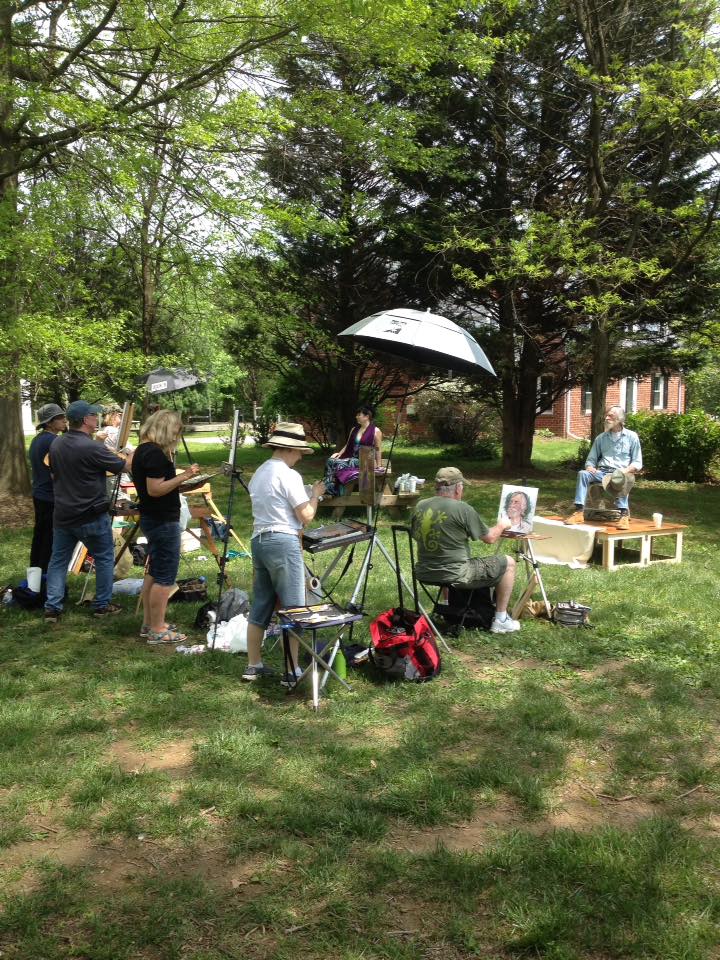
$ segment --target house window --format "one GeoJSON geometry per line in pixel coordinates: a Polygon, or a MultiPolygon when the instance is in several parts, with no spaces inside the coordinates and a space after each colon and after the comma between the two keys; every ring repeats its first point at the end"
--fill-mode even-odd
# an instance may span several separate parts
{"type": "Polygon", "coordinates": [[[637,380],[634,378],[627,378],[625,382],[625,386],[623,402],[623,407],[627,413],[632,413],[637,411],[637,380]]]}
{"type": "Polygon", "coordinates": [[[657,410],[667,409],[668,389],[668,376],[659,374],[652,377],[652,409],[657,410]]]}
{"type": "Polygon", "coordinates": [[[581,412],[585,415],[590,415],[592,411],[592,392],[590,384],[586,384],[581,387],[581,412]]]}
{"type": "Polygon", "coordinates": [[[538,398],[538,413],[547,415],[552,413],[553,397],[553,381],[554,379],[552,375],[544,375],[538,378],[537,388],[538,398]]]}

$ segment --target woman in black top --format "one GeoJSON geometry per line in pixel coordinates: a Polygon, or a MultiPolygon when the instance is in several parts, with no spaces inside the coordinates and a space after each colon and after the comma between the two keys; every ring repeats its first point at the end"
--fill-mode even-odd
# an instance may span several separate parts
{"type": "Polygon", "coordinates": [[[144,619],[141,635],[147,638],[148,643],[178,643],[188,639],[165,622],[165,617],[168,601],[177,575],[180,551],[180,485],[199,472],[198,464],[193,464],[182,473],[177,474],[174,464],[175,451],[182,432],[180,415],[170,410],[159,410],[146,420],[140,431],[140,443],[133,456],[132,474],[140,505],[140,525],[148,543],[148,564],[144,580],[142,596],[144,619]]]}

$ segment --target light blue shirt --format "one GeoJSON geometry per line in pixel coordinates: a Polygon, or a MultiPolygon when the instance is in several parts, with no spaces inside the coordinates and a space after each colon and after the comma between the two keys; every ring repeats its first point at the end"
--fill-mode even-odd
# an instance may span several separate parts
{"type": "Polygon", "coordinates": [[[626,469],[631,466],[638,470],[642,470],[642,454],[638,434],[631,430],[624,428],[619,432],[606,431],[595,438],[586,462],[586,467],[591,466],[604,470],[626,469]]]}

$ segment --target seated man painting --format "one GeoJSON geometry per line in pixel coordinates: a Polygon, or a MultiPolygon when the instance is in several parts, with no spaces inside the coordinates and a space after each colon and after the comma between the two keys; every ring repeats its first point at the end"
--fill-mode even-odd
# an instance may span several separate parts
{"type": "Polygon", "coordinates": [[[443,584],[470,591],[483,587],[494,587],[496,612],[490,628],[492,633],[510,633],[520,629],[520,624],[508,615],[507,609],[515,578],[516,565],[513,557],[502,554],[479,558],[470,557],[469,541],[474,540],[494,544],[511,525],[511,521],[504,518],[490,529],[471,506],[462,501],[465,481],[461,471],[453,466],[439,469],[435,479],[436,495],[417,504],[412,521],[413,536],[417,543],[418,559],[416,569],[417,578],[420,582],[443,584]]]}
{"type": "Polygon", "coordinates": [[[603,479],[621,471],[629,478],[625,484],[614,481],[604,483],[605,488],[616,493],[615,504],[621,515],[616,525],[619,530],[629,529],[629,507],[628,494],[636,473],[642,469],[642,454],[638,434],[625,427],[625,412],[619,405],[608,408],[605,419],[605,431],[595,438],[587,458],[585,469],[578,471],[574,512],[565,520],[566,524],[584,523],[584,510],[589,488],[592,484],[603,483],[603,479]]]}

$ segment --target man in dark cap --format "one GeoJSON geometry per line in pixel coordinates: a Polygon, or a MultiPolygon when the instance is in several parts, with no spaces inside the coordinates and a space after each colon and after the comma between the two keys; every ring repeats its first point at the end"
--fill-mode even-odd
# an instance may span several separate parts
{"type": "Polygon", "coordinates": [[[490,628],[492,633],[510,633],[520,629],[520,623],[509,616],[507,609],[515,578],[516,566],[515,559],[502,553],[480,558],[470,556],[469,540],[479,540],[493,545],[512,522],[505,517],[490,529],[470,505],[462,502],[465,480],[460,470],[454,467],[444,467],[437,472],[435,480],[436,495],[417,504],[412,521],[413,536],[417,542],[418,558],[416,573],[419,582],[442,584],[470,591],[483,587],[494,587],[496,612],[490,628]]]}
{"type": "Polygon", "coordinates": [[[70,430],[54,442],[49,452],[50,469],[53,477],[55,502],[53,547],[47,578],[46,622],[57,622],[62,612],[68,566],[78,540],[86,546],[95,563],[96,586],[93,614],[97,618],[122,611],[120,607],[111,603],[114,565],[114,548],[105,473],[118,474],[129,467],[129,459],[115,453],[92,438],[97,429],[102,408],[77,399],[66,408],[70,430]]]}
{"type": "Polygon", "coordinates": [[[39,567],[46,574],[49,565],[53,540],[53,525],[54,495],[52,477],[45,460],[51,445],[57,436],[68,428],[65,413],[58,404],[49,403],[42,406],[37,412],[36,426],[38,431],[30,444],[29,453],[32,481],[32,491],[35,520],[30,557],[30,567],[39,567]]]}

